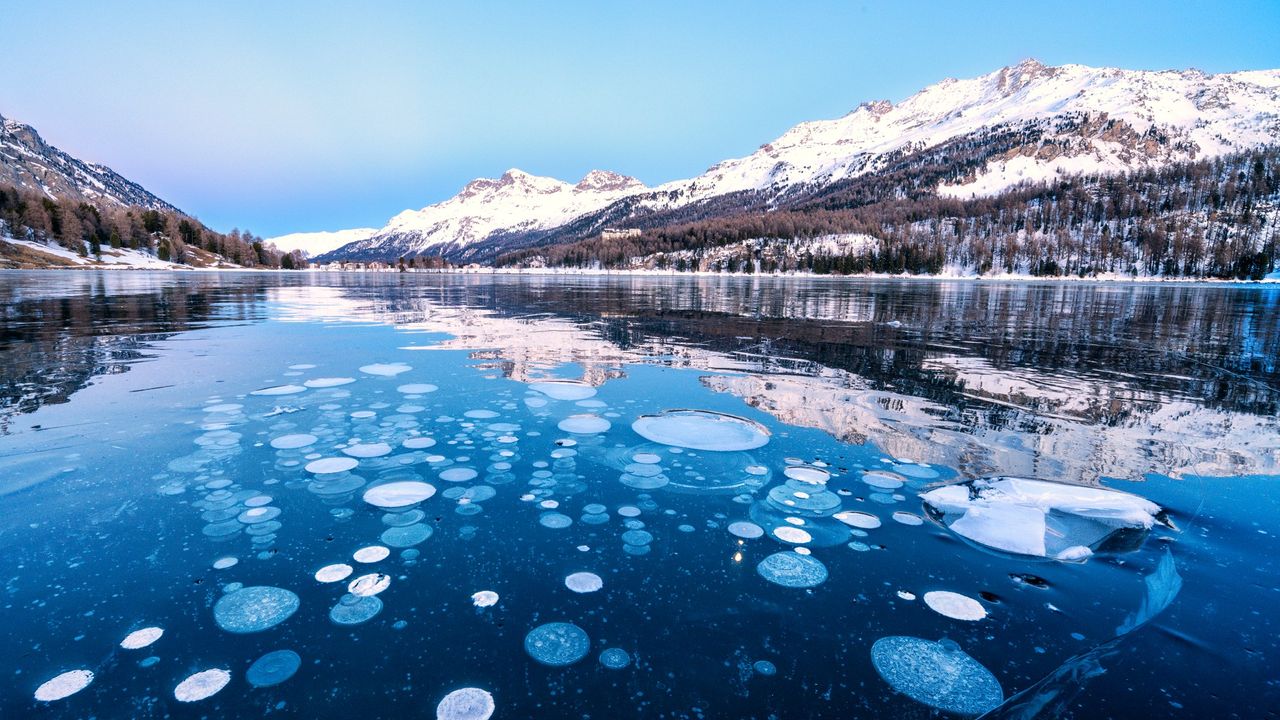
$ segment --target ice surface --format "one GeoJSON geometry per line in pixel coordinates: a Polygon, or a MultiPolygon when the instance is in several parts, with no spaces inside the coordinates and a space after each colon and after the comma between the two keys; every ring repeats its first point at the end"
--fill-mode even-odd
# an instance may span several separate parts
{"type": "Polygon", "coordinates": [[[231,680],[231,675],[229,671],[221,668],[216,668],[198,672],[186,678],[175,687],[174,694],[175,698],[181,702],[194,702],[206,699],[221,691],[231,680]]]}
{"type": "Polygon", "coordinates": [[[225,631],[241,634],[264,631],[285,621],[297,611],[300,601],[297,595],[288,590],[271,586],[250,586],[225,594],[215,603],[213,611],[216,623],[225,631]]]}
{"type": "Polygon", "coordinates": [[[827,579],[828,572],[824,564],[815,558],[790,551],[783,551],[767,556],[757,566],[757,572],[768,581],[785,587],[796,588],[808,588],[817,586],[827,579]]]}
{"type": "Polygon", "coordinates": [[[1157,505],[1135,495],[1108,489],[1078,486],[1020,478],[978,479],[935,489],[921,496],[925,504],[953,532],[986,547],[1015,554],[1071,560],[1085,558],[1119,531],[1127,529],[1142,531],[1150,529],[1161,511],[1157,505]]]}
{"type": "Polygon", "coordinates": [[[1144,578],[1145,590],[1141,605],[1135,613],[1129,615],[1116,631],[1117,636],[1126,634],[1155,618],[1171,604],[1182,588],[1182,579],[1178,572],[1171,552],[1167,547],[1155,571],[1144,578]]]}
{"type": "Polygon", "coordinates": [[[977,621],[986,617],[988,611],[976,600],[960,594],[948,591],[932,591],[925,593],[923,598],[926,605],[936,612],[946,617],[959,620],[972,621],[977,621]]]}
{"type": "Polygon", "coordinates": [[[571,590],[577,593],[589,593],[599,591],[603,586],[603,580],[597,575],[590,572],[576,572],[566,577],[564,581],[565,585],[571,590]]]}
{"type": "Polygon", "coordinates": [[[301,393],[306,391],[307,387],[290,384],[263,388],[251,392],[250,395],[263,396],[279,396],[296,394],[301,393]]]}
{"type": "Polygon", "coordinates": [[[770,433],[763,425],[747,419],[725,414],[702,410],[677,409],[640,417],[631,425],[634,431],[649,441],[676,447],[713,451],[742,451],[758,448],[768,443],[770,433]]]}
{"type": "Polygon", "coordinates": [[[554,622],[539,626],[528,633],[525,638],[524,645],[527,653],[538,662],[552,666],[565,666],[580,661],[589,651],[590,641],[585,631],[573,624],[565,622],[554,622]]]}
{"type": "Polygon", "coordinates": [[[946,712],[968,715],[978,715],[999,705],[1003,699],[1003,691],[992,673],[949,640],[935,642],[913,637],[891,636],[876,640],[870,653],[876,670],[894,689],[917,701],[946,712]]]}
{"type": "Polygon", "coordinates": [[[437,720],[488,720],[495,711],[495,703],[491,693],[482,689],[469,687],[453,691],[446,695],[439,703],[436,710],[437,720]]]}
{"type": "Polygon", "coordinates": [[[297,672],[301,665],[301,657],[295,652],[291,650],[277,650],[265,654],[256,660],[246,671],[246,680],[255,687],[269,687],[281,684],[291,678],[297,672]]]}
{"type": "Polygon", "coordinates": [[[64,672],[41,684],[34,693],[34,697],[37,701],[46,702],[51,702],[63,699],[82,690],[94,680],[94,673],[86,669],[77,669],[64,672]]]}

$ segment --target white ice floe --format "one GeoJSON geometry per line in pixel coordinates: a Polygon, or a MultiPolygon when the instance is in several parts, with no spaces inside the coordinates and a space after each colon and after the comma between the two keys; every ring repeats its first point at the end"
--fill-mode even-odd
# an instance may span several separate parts
{"type": "Polygon", "coordinates": [[[483,689],[470,687],[453,691],[446,695],[437,706],[436,713],[437,720],[488,720],[495,711],[495,703],[491,694],[483,689]]]}
{"type": "Polygon", "coordinates": [[[129,650],[134,650],[144,648],[156,642],[163,635],[164,631],[161,627],[146,627],[129,633],[120,643],[121,648],[129,650]]]}
{"type": "Polygon", "coordinates": [[[754,449],[765,445],[769,440],[770,431],[762,425],[747,419],[711,411],[678,409],[640,417],[631,425],[634,431],[649,441],[676,447],[712,451],[738,451],[754,449]]]}
{"type": "Polygon", "coordinates": [[[921,496],[927,507],[953,532],[981,545],[1009,553],[1066,560],[1083,559],[1117,533],[1127,530],[1146,531],[1154,525],[1161,510],[1156,504],[1135,495],[1113,490],[1018,478],[993,478],[937,488],[921,496]]]}
{"type": "Polygon", "coordinates": [[[365,374],[386,377],[393,377],[399,374],[412,370],[412,367],[404,363],[388,363],[384,364],[378,363],[363,366],[358,369],[365,374]]]}
{"type": "Polygon", "coordinates": [[[603,580],[597,575],[590,572],[576,572],[567,576],[564,581],[565,585],[571,590],[576,593],[589,593],[599,591],[603,586],[603,580]]]}
{"type": "Polygon", "coordinates": [[[82,690],[93,682],[95,674],[91,671],[84,668],[64,672],[41,684],[34,693],[34,697],[37,701],[46,702],[51,702],[63,699],[82,690]]]}
{"type": "Polygon", "coordinates": [[[181,702],[194,702],[206,699],[221,691],[231,680],[231,675],[229,671],[221,668],[215,668],[195,673],[176,685],[174,692],[175,698],[181,702]]]}
{"type": "Polygon", "coordinates": [[[972,598],[956,593],[948,591],[931,591],[925,593],[923,598],[925,603],[929,608],[942,615],[952,619],[968,621],[978,621],[986,617],[987,612],[980,602],[972,598]]]}

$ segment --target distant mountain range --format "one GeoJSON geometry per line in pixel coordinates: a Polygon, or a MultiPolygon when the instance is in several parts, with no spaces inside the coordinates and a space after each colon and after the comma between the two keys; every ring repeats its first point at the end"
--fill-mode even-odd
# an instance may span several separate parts
{"type": "Polygon", "coordinates": [[[438,255],[455,262],[487,262],[515,250],[577,242],[600,235],[607,228],[650,229],[746,212],[765,213],[810,202],[861,178],[890,173],[917,175],[913,191],[954,198],[992,197],[1019,185],[1083,173],[1120,173],[1221,156],[1280,143],[1280,69],[1210,75],[1196,70],[1150,72],[1071,65],[1052,67],[1028,60],[974,79],[945,79],[896,104],[883,100],[863,103],[842,118],[801,123],[746,157],[719,162],[697,177],[649,188],[633,178],[607,171],[593,171],[576,184],[511,169],[499,178],[474,180],[452,199],[396,215],[382,228],[320,255],[315,261],[395,261],[403,257],[438,255]]]}
{"type": "Polygon", "coordinates": [[[148,191],[140,185],[123,177],[107,166],[80,160],[46,143],[31,126],[0,116],[0,184],[43,193],[52,199],[72,200],[123,207],[134,206],[155,210],[181,212],[177,208],[148,191]]]}

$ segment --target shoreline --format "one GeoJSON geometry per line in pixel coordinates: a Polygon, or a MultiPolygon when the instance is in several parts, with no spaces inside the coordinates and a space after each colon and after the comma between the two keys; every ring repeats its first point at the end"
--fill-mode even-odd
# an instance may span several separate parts
{"type": "Polygon", "coordinates": [[[1138,276],[1111,274],[1081,277],[1077,276],[1037,276],[1017,274],[969,275],[946,273],[931,275],[869,273],[845,275],[795,272],[783,273],[741,273],[702,271],[617,270],[609,269],[464,268],[402,271],[394,268],[376,269],[330,269],[310,268],[299,270],[287,270],[279,268],[211,267],[139,267],[120,264],[82,264],[73,266],[54,266],[39,268],[0,268],[0,272],[56,272],[71,271],[209,273],[268,273],[305,274],[452,275],[490,275],[546,277],[641,277],[664,278],[689,277],[729,279],[848,281],[906,281],[929,282],[1010,283],[1170,284],[1241,286],[1265,286],[1280,285],[1280,271],[1260,280],[1180,277],[1138,276]]]}

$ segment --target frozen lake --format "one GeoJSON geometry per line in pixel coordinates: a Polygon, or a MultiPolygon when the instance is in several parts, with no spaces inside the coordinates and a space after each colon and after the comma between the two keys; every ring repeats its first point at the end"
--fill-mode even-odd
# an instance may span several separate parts
{"type": "Polygon", "coordinates": [[[1187,285],[448,275],[0,272],[0,642],[0,717],[486,717],[505,718],[667,718],[1038,717],[1274,717],[1280,702],[1280,492],[1280,288],[1187,285]]]}

